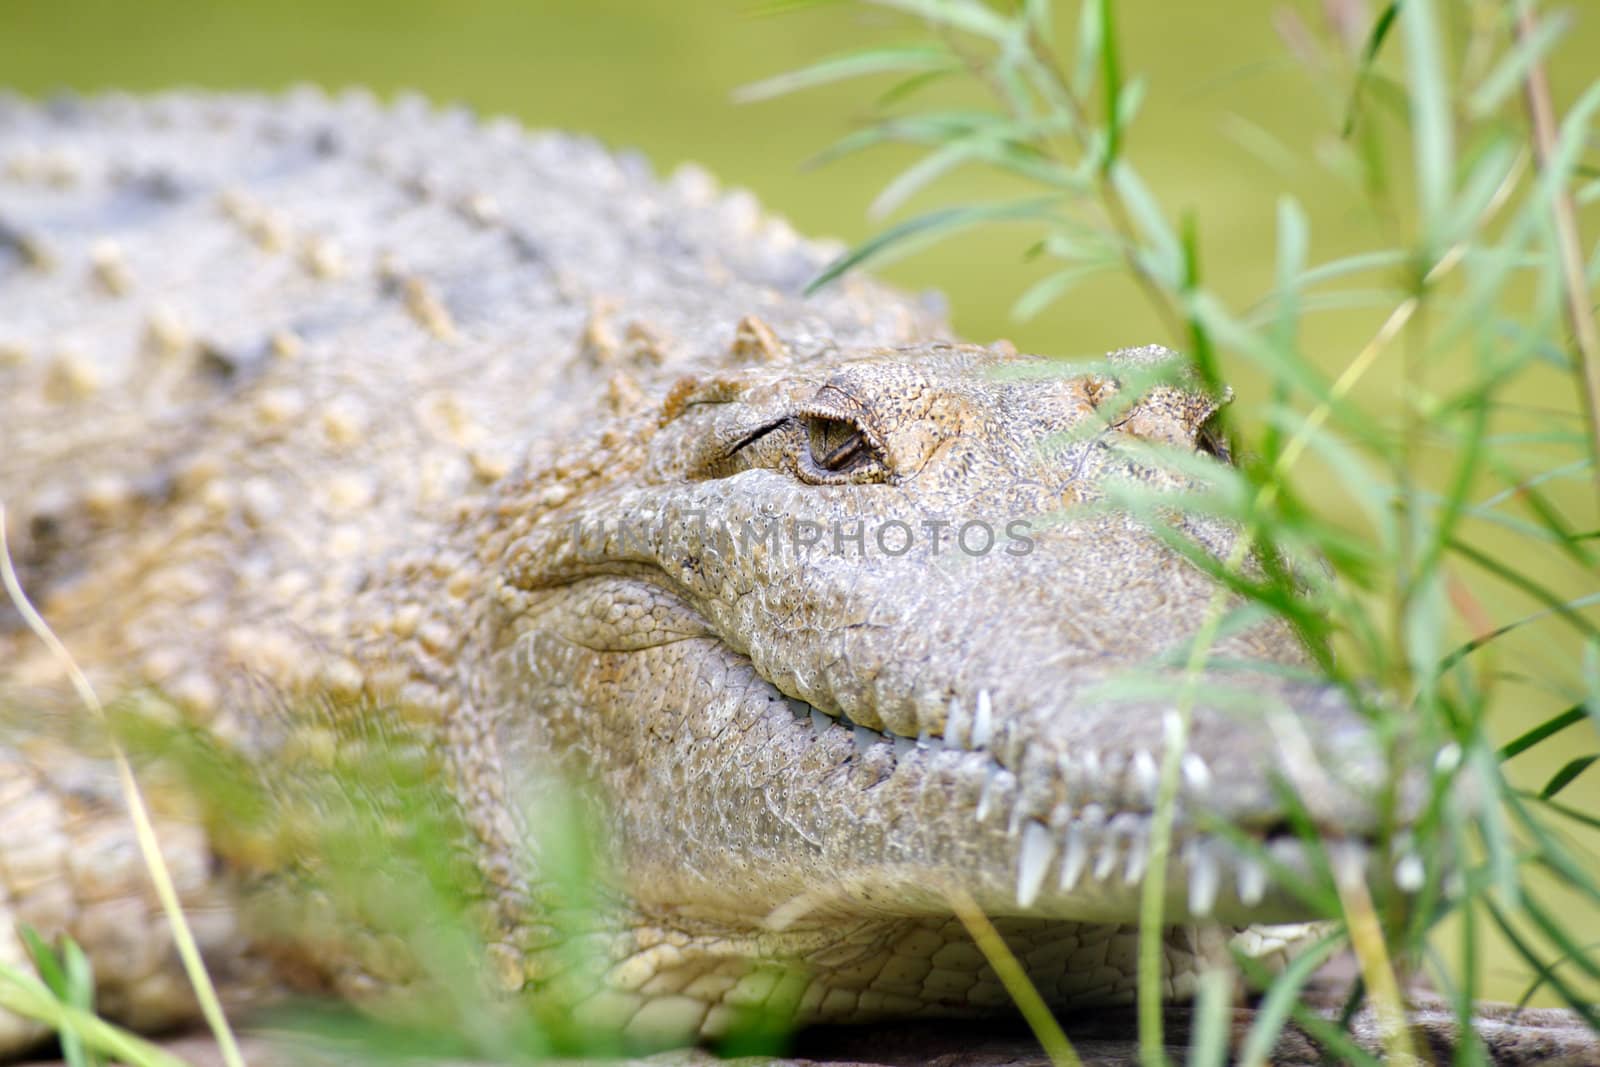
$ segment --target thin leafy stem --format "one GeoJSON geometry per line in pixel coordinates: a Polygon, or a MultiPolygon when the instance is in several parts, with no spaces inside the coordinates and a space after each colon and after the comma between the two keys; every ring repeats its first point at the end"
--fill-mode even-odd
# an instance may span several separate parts
{"type": "Polygon", "coordinates": [[[1448,544],[1450,550],[1545,605],[1552,614],[1568,624],[1585,637],[1600,637],[1600,628],[1570,607],[1567,601],[1534,579],[1482,550],[1458,538],[1451,538],[1448,544]]]}
{"type": "MultiPolygon", "coordinates": [[[[1566,302],[1565,308],[1575,345],[1574,371],[1585,408],[1591,439],[1591,454],[1596,461],[1595,488],[1600,498],[1600,326],[1597,326],[1588,287],[1576,206],[1569,186],[1564,181],[1552,190],[1549,202],[1566,302]]],[[[1548,78],[1542,60],[1536,55],[1528,62],[1525,85],[1533,141],[1540,168],[1549,171],[1557,154],[1557,140],[1562,136],[1557,129],[1548,78]]],[[[1515,32],[1520,43],[1529,48],[1538,43],[1540,32],[1529,0],[1516,0],[1515,32]]]]}
{"type": "MultiPolygon", "coordinates": [[[[191,926],[186,920],[170,870],[162,855],[149,811],[126,754],[113,738],[111,750],[121,792],[132,820],[140,853],[150,876],[185,971],[226,1067],[244,1067],[244,1060],[236,1039],[224,1013],[214,985],[202,959],[191,926]]],[[[105,707],[72,656],[30,602],[20,584],[7,543],[4,502],[0,500],[0,580],[10,602],[25,623],[62,666],[84,707],[102,724],[106,723],[105,707]]]]}
{"type": "Polygon", "coordinates": [[[1576,1012],[1581,1015],[1592,1029],[1600,1032],[1600,1013],[1551,966],[1544,961],[1541,956],[1518,932],[1504,911],[1490,899],[1484,898],[1483,902],[1485,910],[1508,943],[1540,977],[1541,981],[1554,987],[1565,1002],[1576,1012]]]}
{"type": "Polygon", "coordinates": [[[1054,1067],[1081,1067],[1081,1059],[1015,956],[978,904],[965,889],[949,888],[946,893],[953,912],[961,922],[1017,1005],[1054,1067]]]}
{"type": "Polygon", "coordinates": [[[1037,72],[1047,92],[1070,115],[1069,127],[1077,138],[1079,149],[1086,152],[1091,148],[1083,133],[1089,126],[1084,107],[1063,72],[1065,68],[1054,52],[1050,43],[1030,23],[1025,34],[1026,45],[1036,62],[1029,68],[1037,72]]]}
{"type": "MultiPolygon", "coordinates": [[[[1200,213],[1170,214],[1127,159],[1126,136],[1141,84],[1125,75],[1113,0],[1083,0],[1074,65],[1070,71],[1053,49],[1048,3],[986,8],[1005,24],[977,31],[936,14],[944,5],[906,1],[889,6],[922,11],[995,111],[969,128],[913,131],[933,152],[884,194],[890,206],[953,160],[971,159],[1028,176],[1020,160],[1082,179],[1079,188],[1053,191],[1045,235],[1029,252],[1061,261],[1015,302],[1018,318],[1036,314],[1087,275],[1119,265],[1210,388],[1221,382],[1220,359],[1242,355],[1270,377],[1272,399],[1260,439],[1227,434],[1236,469],[1216,479],[1167,457],[1202,490],[1161,501],[1116,489],[1107,498],[1216,583],[1217,595],[1265,610],[1305,638],[1315,670],[1368,715],[1391,760],[1376,835],[1390,862],[1405,848],[1430,857],[1415,891],[1362,897],[1365,887],[1334,877],[1390,1054],[1405,1054],[1399,982],[1444,916],[1465,904],[1435,856],[1474,848],[1485,856],[1479,881],[1511,909],[1522,906],[1521,867],[1530,864],[1584,879],[1576,859],[1537,820],[1573,809],[1556,799],[1594,762],[1587,754],[1568,759],[1537,795],[1518,795],[1498,772],[1498,763],[1582,721],[1569,708],[1497,752],[1488,740],[1490,693],[1507,680],[1486,648],[1503,635],[1551,617],[1588,640],[1600,640],[1585,598],[1525,568],[1479,528],[1592,568],[1594,552],[1560,485],[1600,466],[1549,457],[1587,439],[1559,428],[1521,429],[1505,396],[1532,369],[1596,366],[1577,337],[1573,361],[1549,337],[1575,306],[1575,282],[1600,266],[1551,256],[1555,240],[1575,244],[1576,220],[1561,234],[1560,201],[1600,196],[1600,182],[1572,195],[1567,179],[1584,171],[1576,156],[1600,87],[1585,94],[1557,132],[1552,111],[1530,150],[1518,127],[1500,120],[1511,85],[1540,80],[1564,20],[1529,23],[1503,48],[1504,20],[1452,28],[1455,12],[1428,0],[1387,3],[1361,39],[1346,33],[1343,55],[1356,58],[1341,122],[1373,211],[1392,238],[1381,248],[1307,267],[1308,225],[1293,199],[1280,204],[1277,287],[1243,314],[1232,314],[1202,276],[1200,213]],[[1298,330],[1307,313],[1382,303],[1388,313],[1331,379],[1299,348],[1298,330]],[[1397,815],[1406,745],[1439,746],[1454,753],[1449,770],[1436,773],[1423,812],[1397,815]],[[1332,520],[1322,501],[1294,481],[1309,452],[1338,473],[1362,508],[1363,526],[1332,520]],[[1541,610],[1502,625],[1482,605],[1473,585],[1487,576],[1533,599],[1541,610]],[[1398,372],[1397,418],[1372,414],[1352,399],[1387,364],[1398,372]],[[1233,528],[1233,547],[1220,555],[1171,519],[1172,514],[1220,518],[1233,528]],[[1410,168],[1390,168],[1384,159],[1391,120],[1409,135],[1410,168]],[[1484,798],[1465,812],[1451,803],[1457,769],[1479,780],[1484,798]],[[1444,362],[1471,351],[1478,363],[1462,389],[1443,373],[1444,362]],[[959,144],[966,137],[1032,153],[998,161],[959,144]],[[1403,79],[1379,71],[1380,54],[1392,40],[1403,52],[1403,79]],[[1414,176],[1405,211],[1393,210],[1392,173],[1414,176]],[[1534,290],[1531,314],[1502,307],[1514,285],[1534,290]],[[1483,497],[1479,487],[1497,475],[1504,491],[1483,497]],[[1406,240],[1394,239],[1409,215],[1418,222],[1406,240]],[[1355,650],[1353,660],[1335,661],[1334,644],[1355,650]],[[1364,290],[1351,285],[1374,271],[1381,275],[1364,290]],[[1511,473],[1536,456],[1537,474],[1511,473]]],[[[1170,861],[1172,765],[1186,742],[1194,679],[1222,628],[1241,616],[1218,607],[1165,662],[1185,668],[1163,757],[1140,913],[1138,1038],[1145,1063],[1163,1059],[1159,972],[1160,884],[1170,861]]],[[[1464,1025],[1480,982],[1481,952],[1470,942],[1459,981],[1445,983],[1464,1025]]],[[[890,119],[850,141],[851,149],[899,136],[890,119]]],[[[1572,938],[1546,913],[1545,938],[1563,951],[1572,938]]],[[[1469,1046],[1459,1062],[1478,1062],[1483,1050],[1469,1046]]],[[[1514,13],[1530,20],[1530,4],[1514,0],[1514,13]]],[[[1582,425],[1595,434],[1592,404],[1582,425]]]]}
{"type": "Polygon", "coordinates": [[[63,1000],[54,994],[43,980],[7,963],[0,963],[0,1007],[23,1017],[37,1019],[65,1034],[71,1033],[87,1048],[102,1052],[135,1067],[189,1067],[186,1062],[155,1045],[105,1021],[93,1013],[63,1000]]]}
{"type": "MultiPolygon", "coordinates": [[[[1151,823],[1146,878],[1141,888],[1137,978],[1139,995],[1137,1001],[1140,1060],[1149,1067],[1165,1063],[1161,979],[1164,960],[1162,920],[1182,757],[1187,747],[1194,706],[1204,666],[1227,613],[1227,587],[1219,586],[1212,596],[1199,632],[1194,638],[1175,708],[1164,722],[1164,742],[1157,796],[1151,823]]],[[[1249,540],[1238,537],[1225,569],[1235,573],[1244,563],[1249,540]]]]}
{"type": "Polygon", "coordinates": [[[1517,796],[1524,801],[1547,809],[1558,814],[1567,819],[1593,829],[1600,830],[1600,817],[1530,791],[1517,791],[1517,796]]]}
{"type": "Polygon", "coordinates": [[[1384,43],[1393,27],[1400,4],[1397,0],[1391,0],[1380,13],[1373,25],[1363,49],[1360,63],[1349,96],[1342,128],[1342,136],[1347,139],[1353,135],[1360,110],[1359,104],[1384,43]]]}
{"type": "MultiPolygon", "coordinates": [[[[1160,285],[1140,256],[1141,244],[1112,169],[1118,161],[1118,135],[1112,131],[1096,171],[1098,198],[1115,237],[1113,246],[1156,314],[1161,318],[1170,337],[1184,337],[1188,331],[1169,291],[1160,285]]],[[[1079,152],[1094,152],[1094,144],[1083,132],[1090,128],[1086,110],[1065,78],[1047,42],[1031,26],[1024,32],[1030,53],[1036,59],[1041,79],[1066,106],[1070,121],[1062,125],[1073,135],[1079,152]]],[[[1108,129],[1115,132],[1120,126],[1114,103],[1120,90],[1120,71],[1111,12],[1114,6],[1107,0],[1089,0],[1100,4],[1102,89],[1107,98],[1108,129]]],[[[993,89],[996,83],[979,59],[967,59],[974,73],[993,89]]],[[[1068,151],[1058,148],[1057,159],[1065,161],[1068,151]]],[[[1004,92],[995,92],[1004,99],[1004,92]]]]}

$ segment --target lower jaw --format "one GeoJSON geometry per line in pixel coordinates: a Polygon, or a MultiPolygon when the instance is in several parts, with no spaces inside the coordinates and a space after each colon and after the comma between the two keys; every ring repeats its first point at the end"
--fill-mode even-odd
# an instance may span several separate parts
{"type": "MultiPolygon", "coordinates": [[[[626,974],[628,988],[599,991],[574,1009],[580,1021],[617,1028],[644,1043],[659,1044],[722,1037],[739,1028],[864,1023],[882,1019],[993,1016],[1014,1013],[1014,1001],[958,919],[951,915],[886,920],[878,916],[750,939],[665,939],[619,963],[611,974],[626,974]]],[[[1038,919],[999,919],[993,924],[1047,1005],[1055,1009],[1133,1002],[1137,985],[1138,934],[1133,926],[1038,919]]],[[[1187,1000],[1202,969],[1227,963],[1237,950],[1276,972],[1320,932],[1317,923],[1284,927],[1174,927],[1163,933],[1163,995],[1187,1000]]]]}
{"type": "MultiPolygon", "coordinates": [[[[1016,783],[1001,781],[985,812],[978,811],[993,756],[902,738],[866,737],[818,709],[762,691],[748,675],[742,704],[724,703],[728,720],[763,725],[750,734],[801,763],[829,768],[827,789],[811,782],[809,797],[838,822],[857,812],[899,811],[896,820],[921,842],[896,842],[892,833],[860,850],[833,839],[812,853],[802,826],[790,837],[758,849],[748,823],[722,828],[715,839],[701,838],[687,864],[681,837],[644,838],[622,863],[632,874],[624,893],[643,914],[633,914],[603,984],[574,1008],[579,1022],[629,1034],[647,1045],[717,1038],[755,1019],[782,1025],[867,1022],[879,1018],[996,1015],[1013,1011],[1012,1001],[951,909],[939,883],[948,878],[977,898],[1049,1005],[1059,1008],[1130,1001],[1137,983],[1137,937],[1129,921],[1137,910],[1141,865],[1131,862],[1126,836],[1111,835],[1112,819],[1099,820],[1107,835],[1086,840],[1074,879],[1066,879],[1070,828],[1011,818],[1016,783]],[[1036,861],[1026,856],[1037,826],[1054,834],[1035,898],[1021,905],[1017,885],[1036,861]],[[981,865],[958,834],[927,834],[920,828],[938,824],[938,803],[956,804],[971,836],[988,842],[981,865]]],[[[1186,856],[1183,840],[1174,849],[1164,945],[1164,992],[1178,999],[1186,996],[1203,964],[1229,959],[1229,942],[1272,967],[1316,935],[1315,925],[1244,928],[1244,924],[1290,917],[1302,910],[1272,895],[1249,907],[1221,841],[1201,836],[1207,859],[1186,856]],[[1209,925],[1187,925],[1193,869],[1221,871],[1209,925]]],[[[652,788],[671,803],[674,820],[685,804],[745,813],[764,801],[749,771],[760,753],[729,764],[726,772],[687,783],[696,793],[652,788]]],[[[752,669],[744,658],[722,651],[724,672],[752,669]]],[[[803,797],[774,797],[778,809],[803,797]]]]}
{"type": "MultiPolygon", "coordinates": [[[[989,916],[1112,924],[1131,922],[1139,913],[1143,880],[1148,872],[1151,814],[1088,803],[1051,816],[1029,813],[1018,778],[987,750],[953,748],[934,738],[909,738],[873,732],[782,694],[762,680],[767,696],[744,713],[764,719],[772,741],[799,760],[814,752],[825,755],[813,764],[832,768],[825,783],[814,785],[814,802],[829,807],[833,821],[891,828],[873,841],[853,837],[842,845],[823,839],[827,863],[797,892],[774,885],[776,904],[752,920],[793,919],[814,910],[839,914],[885,910],[898,915],[948,914],[951,888],[969,892],[989,916]]],[[[1271,868],[1303,879],[1313,868],[1302,841],[1290,836],[1245,849],[1219,836],[1179,829],[1171,843],[1164,914],[1168,922],[1215,921],[1240,926],[1305,919],[1306,905],[1272,880],[1271,868]]],[[[1364,866],[1370,859],[1356,842],[1347,845],[1364,866]]],[[[805,853],[804,842],[794,841],[797,856],[805,853]]]]}

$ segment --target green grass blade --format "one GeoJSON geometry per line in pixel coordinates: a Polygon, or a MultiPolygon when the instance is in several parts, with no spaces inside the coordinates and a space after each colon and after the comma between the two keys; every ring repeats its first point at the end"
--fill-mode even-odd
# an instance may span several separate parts
{"type": "Polygon", "coordinates": [[[1188,1067],[1223,1067],[1227,1062],[1230,1036],[1229,1021],[1233,983],[1231,975],[1217,967],[1202,972],[1197,981],[1193,1016],[1194,1020],[1187,1063],[1188,1067]]]}
{"type": "Polygon", "coordinates": [[[112,1057],[132,1067],[188,1067],[187,1063],[155,1045],[55,997],[38,978],[4,964],[0,964],[0,1007],[24,1017],[38,1020],[62,1032],[75,1034],[85,1046],[112,1057]]]}
{"type": "Polygon", "coordinates": [[[1546,800],[1530,792],[1520,791],[1516,794],[1522,800],[1537,803],[1555,813],[1589,828],[1600,830],[1600,817],[1552,800],[1546,800]]]}
{"type": "Polygon", "coordinates": [[[812,65],[745,85],[734,90],[733,97],[737,102],[746,103],[766,100],[831,83],[861,77],[887,73],[947,73],[960,69],[960,60],[945,47],[929,45],[879,48],[842,54],[824,59],[812,65]]]}
{"type": "MultiPolygon", "coordinates": [[[[52,995],[62,1003],[92,1013],[93,985],[87,971],[87,961],[75,942],[65,938],[60,955],[47,944],[30,925],[22,924],[17,927],[17,932],[41,980],[52,995]]],[[[61,1029],[58,1035],[63,1058],[70,1067],[92,1067],[92,1062],[80,1036],[69,1027],[61,1029]]]]}
{"type": "Polygon", "coordinates": [[[1400,11],[1407,64],[1407,81],[1416,181],[1417,208],[1423,224],[1424,241],[1429,245],[1429,260],[1440,250],[1436,244],[1445,232],[1450,207],[1454,162],[1454,129],[1445,64],[1440,48],[1444,39],[1437,22],[1433,0],[1405,0],[1400,11]]]}
{"type": "Polygon", "coordinates": [[[1053,39],[1054,33],[1053,11],[1054,7],[1053,0],[1023,0],[1023,13],[1028,27],[1041,38],[1046,41],[1053,39]]]}
{"type": "Polygon", "coordinates": [[[1538,23],[1533,33],[1516,44],[1496,65],[1467,98],[1468,113],[1477,119],[1487,118],[1499,109],[1508,96],[1520,89],[1530,69],[1545,58],[1572,26],[1572,17],[1569,11],[1557,10],[1538,23]]]}
{"type": "Polygon", "coordinates": [[[1301,313],[1299,288],[1304,275],[1309,243],[1309,223],[1302,207],[1294,197],[1280,197],[1277,206],[1277,239],[1275,263],[1277,288],[1271,297],[1274,313],[1274,344],[1282,349],[1293,346],[1301,313]]]}
{"type": "MultiPolygon", "coordinates": [[[[95,989],[91,966],[86,955],[76,941],[65,937],[62,947],[62,956],[65,972],[67,993],[66,1000],[69,1005],[88,1014],[94,1014],[95,989]]],[[[95,1052],[86,1048],[80,1036],[76,1032],[62,1035],[62,1052],[70,1067],[99,1067],[103,1059],[95,1052]]]]}
{"type": "Polygon", "coordinates": [[[1077,30],[1077,52],[1071,79],[1071,90],[1078,99],[1085,99],[1091,91],[1100,62],[1100,58],[1106,26],[1101,16],[1101,0],[1081,0],[1077,30]]]}
{"type": "Polygon", "coordinates": [[[1149,256],[1140,256],[1149,273],[1170,291],[1181,287],[1183,272],[1183,259],[1180,241],[1155,198],[1133,168],[1123,163],[1117,162],[1108,165],[1108,174],[1112,185],[1121,199],[1141,237],[1148,245],[1149,256]]]}
{"type": "Polygon", "coordinates": [[[1341,136],[1347,140],[1353,133],[1359,111],[1359,104],[1368,83],[1373,77],[1373,70],[1379,54],[1393,27],[1399,6],[1398,0],[1391,0],[1379,14],[1369,32],[1346,108],[1341,136]]]}
{"type": "Polygon", "coordinates": [[[1590,1004],[1551,967],[1547,965],[1537,952],[1519,935],[1502,909],[1486,898],[1483,902],[1486,910],[1509,944],[1535,971],[1543,982],[1554,987],[1567,1005],[1582,1016],[1591,1029],[1600,1031],[1600,1011],[1590,1004]]]}
{"type": "Polygon", "coordinates": [[[1064,295],[1080,282],[1094,275],[1106,272],[1116,266],[1115,261],[1088,262],[1054,272],[1030,286],[1014,304],[1011,310],[1011,316],[1020,321],[1028,321],[1035,317],[1056,300],[1064,295]]]}
{"type": "MultiPolygon", "coordinates": [[[[1562,956],[1538,967],[1534,979],[1517,999],[1515,1005],[1518,1010],[1525,1008],[1542,987],[1549,983],[1551,972],[1565,962],[1570,962],[1570,957],[1562,956]]],[[[1593,942],[1579,947],[1581,953],[1587,955],[1600,949],[1600,942],[1593,942]]]]}
{"type": "Polygon", "coordinates": [[[1487,553],[1459,539],[1451,539],[1448,547],[1452,551],[1544,604],[1553,615],[1560,618],[1586,637],[1593,638],[1600,637],[1600,629],[1570,607],[1568,603],[1534,579],[1487,553]]]}
{"type": "Polygon", "coordinates": [[[1600,754],[1590,754],[1574,758],[1569,761],[1553,775],[1540,792],[1540,799],[1548,800],[1554,798],[1600,758],[1600,754]]]}
{"type": "Polygon", "coordinates": [[[1453,212],[1456,224],[1444,239],[1445,245],[1469,240],[1478,229],[1518,170],[1521,160],[1521,147],[1507,136],[1495,140],[1477,159],[1467,176],[1453,212]]]}
{"type": "Polygon", "coordinates": [[[1531,748],[1576,724],[1586,721],[1588,713],[1580,706],[1574,706],[1536,726],[1520,735],[1500,748],[1498,755],[1503,762],[1531,748]]]}
{"type": "Polygon", "coordinates": [[[1289,964],[1273,983],[1257,1008],[1255,1018],[1241,1049],[1238,1061],[1242,1067],[1263,1067],[1270,1062],[1271,1052],[1299,997],[1300,991],[1313,974],[1334,952],[1346,943],[1341,932],[1327,935],[1305,950],[1289,964]]]}
{"type": "Polygon", "coordinates": [[[1569,883],[1568,888],[1582,895],[1600,906],[1600,886],[1586,869],[1585,864],[1572,856],[1561,840],[1529,808],[1516,791],[1501,791],[1502,806],[1517,822],[1534,847],[1532,860],[1558,875],[1569,883]]]}
{"type": "Polygon", "coordinates": [[[948,890],[947,897],[952,910],[1011,997],[1054,1067],[1082,1067],[1081,1059],[1022,966],[983,911],[964,889],[948,890]]]}
{"type": "MultiPolygon", "coordinates": [[[[1562,477],[1570,471],[1588,473],[1593,464],[1586,458],[1573,464],[1548,470],[1533,478],[1518,479],[1500,462],[1493,463],[1496,474],[1511,486],[1505,491],[1522,503],[1550,537],[1551,541],[1580,566],[1591,570],[1595,565],[1595,560],[1557,506],[1538,486],[1549,479],[1562,477]]],[[[1503,497],[1497,495],[1496,502],[1503,497]]]]}
{"type": "Polygon", "coordinates": [[[1120,97],[1122,89],[1122,79],[1115,21],[1115,0],[1098,0],[1099,48],[1098,58],[1105,120],[1105,141],[1100,164],[1102,171],[1109,174],[1119,161],[1122,136],[1120,97]]]}
{"type": "Polygon", "coordinates": [[[1496,801],[1495,796],[1504,797],[1506,784],[1496,759],[1485,743],[1479,742],[1468,749],[1467,760],[1477,780],[1488,795],[1479,803],[1475,823],[1483,847],[1488,875],[1496,890],[1508,904],[1516,905],[1521,896],[1516,849],[1506,817],[1506,804],[1496,801]]]}
{"type": "Polygon", "coordinates": [[[976,0],[867,0],[868,3],[922,17],[934,25],[987,38],[996,42],[1004,42],[1012,32],[1011,23],[1004,17],[976,0]]]}
{"type": "MultiPolygon", "coordinates": [[[[1456,437],[1460,442],[1449,485],[1433,518],[1432,527],[1428,532],[1429,543],[1419,569],[1425,572],[1435,572],[1446,550],[1446,543],[1458,526],[1483,459],[1484,449],[1483,438],[1488,424],[1489,410],[1481,392],[1475,391],[1466,413],[1466,423],[1456,437]]],[[[1436,643],[1444,637],[1442,624],[1431,642],[1436,643]]],[[[1418,669],[1426,669],[1419,662],[1418,669]]]]}
{"type": "Polygon", "coordinates": [[[956,73],[955,69],[941,69],[921,72],[902,79],[880,94],[874,102],[873,109],[877,112],[884,112],[914,96],[922,90],[947,78],[956,73]]]}
{"type": "Polygon", "coordinates": [[[1525,902],[1523,911],[1546,938],[1557,947],[1561,960],[1570,962],[1591,981],[1600,981],[1600,963],[1569,935],[1565,927],[1552,916],[1542,903],[1530,895],[1525,902]]]}
{"type": "Polygon", "coordinates": [[[1399,249],[1384,249],[1347,256],[1306,270],[1295,279],[1295,285],[1299,288],[1308,288],[1354,274],[1383,269],[1398,268],[1410,262],[1411,252],[1399,249]]]}
{"type": "Polygon", "coordinates": [[[890,214],[918,191],[958,166],[981,156],[981,145],[973,141],[965,140],[952,143],[929,153],[916,163],[899,174],[887,184],[868,207],[869,218],[881,219],[890,214]]]}
{"type": "Polygon", "coordinates": [[[982,224],[1004,221],[1051,221],[1053,200],[1036,200],[959,206],[929,212],[892,227],[861,243],[827,266],[819,276],[807,285],[805,292],[810,295],[855,267],[868,262],[882,261],[892,250],[901,254],[982,224]]]}
{"type": "Polygon", "coordinates": [[[42,940],[31,926],[24,924],[17,926],[17,931],[42,982],[58,999],[66,999],[69,986],[64,969],[54,950],[42,940]]]}
{"type": "Polygon", "coordinates": [[[958,166],[972,162],[982,162],[1050,186],[1082,193],[1088,191],[1087,186],[1066,169],[1017,142],[986,137],[974,137],[957,140],[933,151],[895,177],[877,196],[868,209],[869,216],[877,220],[893,212],[919,191],[958,166]]]}

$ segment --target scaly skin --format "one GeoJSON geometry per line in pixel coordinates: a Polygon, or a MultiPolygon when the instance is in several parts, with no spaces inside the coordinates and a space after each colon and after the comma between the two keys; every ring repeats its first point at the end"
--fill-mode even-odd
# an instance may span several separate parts
{"type": "MultiPolygon", "coordinates": [[[[1108,485],[1184,486],[1134,445],[1207,453],[1212,400],[1180,386],[1127,387],[1170,358],[1158,348],[1119,353],[1097,372],[1068,375],[1008,348],[955,345],[932,307],[856,276],[811,299],[801,289],[832,254],[690,168],[659,184],[630,156],[457,113],[302,93],[272,100],[235,96],[0,103],[0,492],[25,586],[103,692],[151,686],[224,745],[259,761],[311,750],[339,714],[388,717],[423,737],[468,822],[476,865],[496,891],[484,921],[501,985],[536,987],[550,973],[536,859],[517,799],[556,772],[595,788],[620,924],[604,944],[611,968],[579,1014],[656,1038],[716,1034],[742,1005],[761,1003],[803,1021],[996,1011],[1009,1001],[952,914],[947,892],[965,890],[995,919],[1053,1004],[1132,997],[1135,918],[1155,782],[1173,696],[1105,686],[1186,644],[1216,605],[1212,584],[1106,499],[1108,485]]],[[[1225,940],[1272,959],[1303,935],[1299,906],[1199,820],[1221,816],[1299,864],[1273,778],[1287,767],[1311,812],[1354,843],[1371,831],[1372,751],[1361,725],[1338,698],[1280,675],[1218,675],[1195,710],[1168,883],[1167,988],[1180,996],[1225,940]],[[1230,686],[1276,714],[1241,714],[1230,686]]],[[[0,925],[69,931],[89,950],[110,1013],[150,1026],[192,1011],[113,791],[98,764],[27,730],[0,754],[0,925]]],[[[172,809],[163,827],[208,957],[231,990],[270,988],[275,951],[233,910],[242,862],[172,809]]],[[[0,700],[69,713],[60,669],[9,614],[0,613],[0,700]]],[[[295,959],[354,996],[385,978],[373,961],[312,942],[295,959]]],[[[1302,664],[1295,638],[1267,623],[1218,640],[1219,657],[1302,664]]],[[[1185,518],[1188,531],[1225,554],[1227,529],[1185,518]]],[[[13,1019],[0,1026],[0,1049],[35,1033],[13,1019]]]]}

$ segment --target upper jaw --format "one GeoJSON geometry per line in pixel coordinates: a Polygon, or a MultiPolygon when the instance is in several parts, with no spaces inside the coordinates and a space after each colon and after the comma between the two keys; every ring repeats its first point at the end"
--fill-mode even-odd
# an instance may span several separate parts
{"type": "MultiPolygon", "coordinates": [[[[942,893],[955,887],[971,894],[988,913],[1127,923],[1138,917],[1142,882],[1151,871],[1153,818],[1166,748],[1161,738],[1178,711],[1171,703],[1009,706],[1006,691],[985,689],[950,701],[942,733],[913,737],[857,726],[846,713],[788,699],[793,731],[811,744],[831,746],[837,759],[889,765],[888,788],[873,784],[876,806],[921,803],[931,789],[948,799],[936,819],[903,844],[899,863],[857,864],[852,875],[858,884],[840,892],[878,898],[891,887],[899,900],[938,909],[942,893]]],[[[1376,746],[1341,694],[1316,686],[1279,684],[1275,710],[1251,719],[1203,704],[1191,710],[1192,744],[1178,757],[1177,784],[1164,914],[1168,922],[1209,918],[1238,924],[1292,921],[1313,917],[1289,885],[1313,876],[1323,860],[1288,828],[1283,790],[1293,791],[1330,839],[1325,856],[1336,868],[1380,879],[1392,861],[1376,849],[1375,789],[1382,778],[1376,746]],[[1289,757],[1304,758],[1307,746],[1325,758],[1288,776],[1275,773],[1289,757]]]]}

